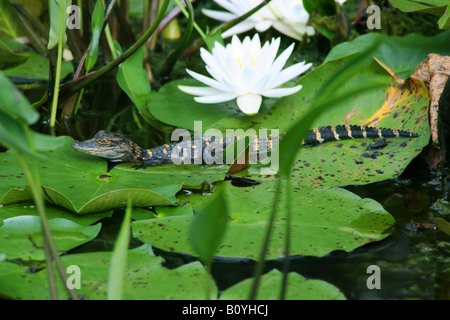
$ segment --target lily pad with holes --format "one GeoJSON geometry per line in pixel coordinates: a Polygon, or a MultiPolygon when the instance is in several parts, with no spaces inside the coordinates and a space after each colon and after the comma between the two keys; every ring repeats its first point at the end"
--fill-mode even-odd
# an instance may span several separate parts
{"type": "MultiPolygon", "coordinates": [[[[124,278],[122,299],[150,299],[154,300],[183,299],[205,299],[206,285],[210,286],[212,294],[216,297],[218,291],[212,279],[207,275],[203,266],[198,262],[193,262],[172,270],[166,268],[161,265],[163,258],[154,256],[150,244],[145,244],[129,251],[127,259],[127,270],[124,278]]],[[[106,299],[106,294],[111,256],[112,252],[96,252],[94,253],[72,254],[61,257],[62,263],[67,267],[73,265],[78,266],[81,273],[80,278],[80,289],[75,289],[76,293],[86,300],[106,299]]],[[[41,270],[36,273],[27,273],[27,267],[23,267],[7,262],[0,262],[0,296],[16,299],[30,299],[35,300],[50,299],[49,290],[42,289],[47,287],[47,275],[45,270],[41,270]]],[[[58,291],[60,298],[64,299],[66,294],[58,281],[58,291]]]]}
{"type": "MultiPolygon", "coordinates": [[[[307,279],[296,273],[292,272],[288,274],[287,283],[287,292],[285,298],[287,300],[344,300],[346,299],[343,293],[333,285],[322,280],[311,279],[307,279]]],[[[280,296],[282,277],[282,273],[277,270],[273,270],[263,275],[261,279],[261,284],[256,298],[263,300],[278,300],[280,296]]],[[[246,279],[223,291],[219,298],[222,300],[244,300],[248,299],[253,279],[246,279]]]]}
{"type": "MultiPolygon", "coordinates": [[[[165,165],[136,170],[131,163],[119,165],[107,172],[107,163],[100,158],[87,155],[74,150],[71,146],[72,138],[64,137],[65,141],[60,148],[43,154],[47,156],[47,160],[39,162],[39,170],[46,198],[51,203],[62,206],[77,213],[85,213],[103,211],[113,208],[125,206],[127,200],[131,195],[134,206],[174,205],[176,201],[175,195],[181,188],[209,188],[210,183],[224,178],[227,166],[186,166],[165,165]]],[[[0,177],[0,204],[12,204],[32,199],[22,168],[17,162],[14,154],[8,151],[0,154],[0,177]]]]}
{"type": "MultiPolygon", "coordinates": [[[[300,255],[323,256],[334,250],[350,251],[366,243],[383,239],[394,223],[394,218],[376,202],[370,199],[363,199],[348,191],[338,188],[323,187],[319,188],[301,187],[292,181],[291,206],[292,210],[291,237],[291,248],[290,255],[300,255]]],[[[257,259],[265,235],[267,223],[272,210],[277,181],[268,180],[256,186],[244,188],[228,187],[228,183],[224,182],[217,185],[217,188],[227,188],[226,197],[229,209],[230,220],[223,240],[217,252],[217,256],[257,259]]],[[[132,223],[133,235],[143,241],[151,243],[156,248],[195,255],[189,242],[187,230],[192,218],[186,215],[136,221],[132,223]]],[[[283,256],[287,203],[284,195],[279,201],[279,211],[274,224],[272,238],[266,258],[273,259],[283,256]]],[[[184,206],[189,205],[195,210],[206,204],[210,197],[198,194],[179,196],[184,206]]]]}
{"type": "MultiPolygon", "coordinates": [[[[0,251],[6,255],[6,259],[11,260],[15,259],[30,260],[44,260],[45,256],[43,248],[43,239],[41,229],[40,218],[33,205],[19,205],[0,208],[0,251]]],[[[52,235],[58,251],[62,253],[67,251],[94,239],[100,231],[101,223],[90,226],[95,222],[112,214],[107,212],[99,213],[88,216],[79,216],[60,207],[47,206],[46,212],[52,235]]]]}

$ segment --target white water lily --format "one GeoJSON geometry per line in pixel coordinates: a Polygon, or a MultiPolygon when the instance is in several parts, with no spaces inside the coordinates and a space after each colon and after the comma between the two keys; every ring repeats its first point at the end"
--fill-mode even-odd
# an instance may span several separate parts
{"type": "Polygon", "coordinates": [[[230,44],[225,47],[216,41],[211,53],[202,48],[201,56],[205,63],[207,71],[214,78],[210,78],[187,69],[186,71],[194,78],[210,87],[201,87],[179,86],[179,89],[189,94],[196,95],[195,100],[200,103],[219,103],[235,99],[240,110],[246,114],[251,115],[258,113],[262,100],[262,96],[276,98],[293,94],[299,91],[303,87],[299,85],[289,88],[278,88],[283,84],[295,78],[310,68],[312,64],[307,64],[303,61],[282,70],[293,50],[295,44],[291,45],[276,58],[280,43],[280,38],[267,42],[262,47],[257,33],[251,40],[248,36],[241,42],[237,36],[233,36],[230,44]]]}
{"type": "MultiPolygon", "coordinates": [[[[226,37],[248,31],[254,28],[259,32],[263,32],[267,30],[271,27],[288,36],[297,40],[302,40],[304,33],[311,37],[315,32],[314,28],[306,25],[309,18],[309,14],[304,8],[301,0],[272,0],[269,4],[263,7],[250,17],[223,33],[223,37],[226,37]]],[[[230,12],[226,12],[206,9],[201,10],[206,15],[220,21],[228,21],[238,17],[246,13],[261,3],[261,0],[213,0],[219,5],[230,12]]]]}

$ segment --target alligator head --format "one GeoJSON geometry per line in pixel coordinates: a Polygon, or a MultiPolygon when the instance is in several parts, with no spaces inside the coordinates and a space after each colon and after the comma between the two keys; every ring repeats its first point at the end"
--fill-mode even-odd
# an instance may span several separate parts
{"type": "Polygon", "coordinates": [[[97,133],[92,139],[81,141],[76,140],[72,143],[72,147],[78,151],[88,154],[101,157],[113,162],[142,162],[148,159],[148,153],[132,141],[118,133],[113,133],[103,130],[97,133]]]}

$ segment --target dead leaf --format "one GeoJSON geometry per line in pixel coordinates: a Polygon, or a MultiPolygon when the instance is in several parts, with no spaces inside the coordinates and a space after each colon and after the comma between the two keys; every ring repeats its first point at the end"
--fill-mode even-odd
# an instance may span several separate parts
{"type": "Polygon", "coordinates": [[[430,119],[432,142],[437,143],[438,141],[438,109],[439,105],[438,105],[440,97],[444,89],[446,83],[450,75],[450,56],[441,56],[438,54],[429,54],[427,59],[419,66],[411,76],[422,81],[429,86],[431,102],[430,105],[430,119]]]}

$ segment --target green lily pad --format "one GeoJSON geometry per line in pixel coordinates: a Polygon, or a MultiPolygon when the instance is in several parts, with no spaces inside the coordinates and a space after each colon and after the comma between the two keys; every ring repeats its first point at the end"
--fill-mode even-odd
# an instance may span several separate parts
{"type": "MultiPolygon", "coordinates": [[[[46,205],[46,215],[48,219],[62,218],[73,222],[83,226],[88,226],[94,223],[99,220],[107,217],[111,217],[113,211],[107,211],[95,213],[92,213],[88,215],[79,215],[60,207],[50,205],[46,205]]],[[[3,220],[9,218],[23,215],[30,216],[39,216],[34,204],[20,204],[16,205],[12,205],[4,206],[0,208],[0,227],[3,223],[3,220]]]]}
{"type": "MultiPolygon", "coordinates": [[[[14,207],[4,207],[0,208],[0,220],[2,223],[0,227],[0,243],[1,251],[5,254],[7,259],[38,260],[44,260],[45,256],[43,248],[43,239],[41,229],[40,218],[33,206],[18,206],[14,207]]],[[[57,248],[60,252],[64,252],[83,244],[95,238],[100,230],[101,223],[91,226],[89,225],[108,215],[104,213],[100,214],[96,214],[91,217],[84,219],[74,218],[74,213],[69,213],[63,209],[55,207],[47,207],[46,211],[48,215],[48,222],[57,248]]]]}
{"type": "MultiPolygon", "coordinates": [[[[388,235],[386,231],[394,224],[394,218],[376,202],[370,199],[363,199],[344,189],[324,187],[318,188],[305,188],[293,183],[292,201],[291,248],[289,255],[300,255],[323,256],[334,250],[350,251],[366,243],[383,239],[388,235]]],[[[226,196],[229,208],[230,219],[224,239],[218,249],[217,256],[230,257],[242,257],[255,259],[258,257],[265,234],[267,222],[273,205],[273,199],[276,187],[275,181],[268,180],[256,186],[244,188],[229,187],[226,196]]],[[[192,218],[184,215],[136,221],[131,224],[134,236],[160,249],[196,255],[189,243],[187,230],[192,218]]],[[[274,259],[283,256],[286,205],[284,197],[279,204],[279,212],[274,224],[273,235],[267,254],[267,259],[274,259]]],[[[192,194],[188,196],[180,196],[180,202],[189,204],[196,210],[210,200],[208,196],[192,194]]],[[[226,186],[223,183],[217,185],[218,189],[226,186]]]]}
{"type": "MultiPolygon", "coordinates": [[[[22,64],[9,69],[4,71],[4,74],[9,77],[22,78],[34,79],[39,80],[49,80],[49,62],[48,58],[42,56],[32,51],[25,51],[20,54],[28,59],[22,64]]],[[[74,72],[73,66],[71,62],[63,61],[61,67],[61,79],[63,79],[70,74],[74,72]]],[[[7,45],[10,50],[27,48],[26,46],[15,41],[11,39],[1,39],[7,45]]]]}
{"type": "MultiPolygon", "coordinates": [[[[215,296],[218,292],[213,280],[206,273],[202,265],[198,262],[190,263],[176,269],[170,270],[161,266],[162,258],[154,256],[149,243],[129,251],[127,261],[127,269],[123,285],[123,299],[158,299],[162,300],[173,299],[205,299],[207,280],[215,296]]],[[[73,265],[78,266],[81,272],[81,282],[80,289],[76,289],[77,294],[82,295],[85,300],[98,299],[105,300],[106,296],[107,281],[111,252],[88,253],[68,255],[61,257],[62,263],[67,267],[73,265]]],[[[0,262],[0,296],[16,299],[49,299],[49,291],[42,289],[47,287],[47,277],[45,269],[33,274],[27,272],[26,268],[7,262],[0,262]]],[[[67,296],[58,281],[58,291],[61,298],[67,296]]]]}
{"type": "MultiPolygon", "coordinates": [[[[72,139],[68,137],[62,137],[65,141],[60,148],[42,154],[47,156],[47,160],[40,162],[39,169],[46,197],[49,202],[66,208],[77,213],[86,213],[102,211],[124,206],[130,195],[135,206],[175,205],[176,200],[175,195],[182,187],[201,188],[205,181],[211,182],[223,179],[228,166],[185,166],[167,165],[135,170],[131,164],[124,164],[114,167],[110,172],[106,172],[107,163],[100,158],[87,155],[74,150],[71,146],[72,139]]],[[[14,154],[10,151],[0,154],[1,167],[0,174],[3,178],[0,182],[0,204],[13,204],[31,199],[31,194],[27,186],[22,167],[18,164],[14,154]]]]}
{"type": "Polygon", "coordinates": [[[388,0],[392,5],[397,8],[404,12],[425,12],[435,14],[440,16],[445,9],[448,4],[448,0],[392,0],[388,0]]]}
{"type": "Polygon", "coordinates": [[[380,33],[369,33],[358,37],[351,41],[341,43],[333,48],[325,59],[325,63],[329,61],[341,58],[362,51],[376,43],[380,44],[373,54],[374,57],[378,59],[393,70],[397,75],[404,79],[408,78],[414,71],[427,57],[429,53],[435,53],[443,55],[449,55],[450,51],[448,44],[450,41],[450,31],[445,31],[433,37],[428,37],[417,34],[410,34],[404,37],[390,36],[380,33]]]}
{"type": "MultiPolygon", "coordinates": [[[[287,281],[287,291],[285,299],[290,300],[345,300],[346,298],[340,290],[334,286],[322,280],[307,279],[296,273],[289,273],[287,281]]],[[[263,275],[261,279],[261,283],[258,292],[257,299],[266,300],[275,300],[279,298],[281,287],[282,273],[277,270],[273,270],[268,273],[263,275]]],[[[247,279],[226,289],[220,296],[220,300],[244,300],[248,298],[253,279],[247,279]]]]}

